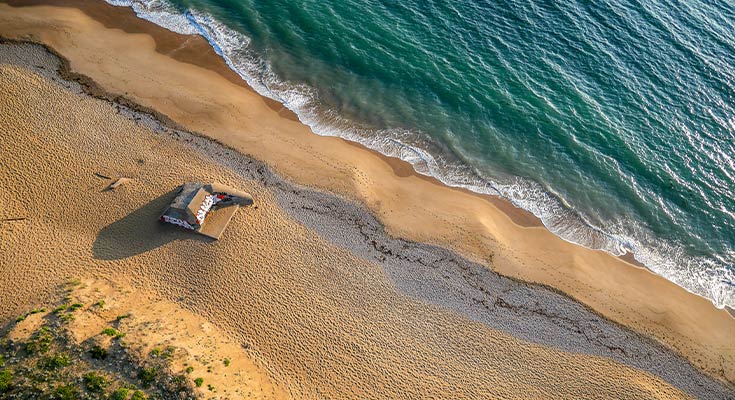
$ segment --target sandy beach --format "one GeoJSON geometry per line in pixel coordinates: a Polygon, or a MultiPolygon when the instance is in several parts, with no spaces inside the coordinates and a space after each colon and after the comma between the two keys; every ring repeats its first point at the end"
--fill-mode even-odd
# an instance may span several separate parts
{"type": "Polygon", "coordinates": [[[409,166],[336,138],[316,136],[279,105],[256,94],[225,66],[202,38],[179,36],[136,18],[130,10],[96,2],[70,3],[63,7],[0,5],[0,37],[42,42],[68,60],[68,68],[37,46],[3,45],[1,70],[3,148],[0,199],[4,221],[0,227],[0,297],[6,299],[0,317],[4,322],[52,295],[58,284],[76,276],[128,281],[211,322],[247,347],[250,358],[279,389],[293,398],[536,398],[553,396],[563,398],[729,398],[735,378],[735,319],[724,310],[625,260],[570,244],[554,236],[528,215],[504,202],[447,187],[413,173],[409,166]],[[213,243],[155,221],[176,186],[187,180],[218,181],[254,194],[257,208],[239,211],[222,240],[213,243]],[[133,182],[117,191],[102,191],[110,182],[98,176],[133,178],[133,182]]]}

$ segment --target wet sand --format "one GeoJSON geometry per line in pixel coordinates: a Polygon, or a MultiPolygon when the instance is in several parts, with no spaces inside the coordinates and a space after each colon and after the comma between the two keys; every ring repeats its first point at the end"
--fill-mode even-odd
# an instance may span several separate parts
{"type": "MultiPolygon", "coordinates": [[[[529,333],[532,329],[515,316],[496,326],[491,322],[499,319],[487,315],[483,318],[474,313],[493,312],[503,315],[503,310],[519,309],[521,315],[541,316],[550,315],[554,325],[563,325],[571,311],[560,312],[555,306],[564,300],[583,311],[591,323],[620,328],[562,296],[549,291],[543,292],[556,296],[549,304],[554,313],[538,307],[535,294],[521,296],[514,302],[497,296],[503,291],[468,284],[467,279],[502,279],[524,288],[529,288],[493,274],[491,269],[514,277],[546,284],[581,300],[599,314],[650,335],[676,349],[710,374],[732,380],[733,319],[727,312],[715,309],[705,300],[692,295],[656,276],[604,253],[587,250],[559,240],[543,228],[519,225],[484,198],[442,186],[411,174],[396,174],[395,169],[384,158],[339,139],[318,137],[310,133],[306,127],[280,115],[277,108],[268,103],[241,84],[236,84],[216,72],[192,63],[183,63],[156,52],[156,41],[149,35],[126,33],[120,30],[108,29],[92,20],[83,13],[71,8],[12,8],[2,5],[0,9],[0,34],[12,37],[24,37],[46,42],[70,60],[72,69],[90,76],[107,91],[123,95],[136,102],[161,112],[177,124],[218,140],[244,153],[249,153],[266,162],[278,172],[299,183],[337,193],[367,205],[377,218],[374,222],[386,240],[412,244],[391,238],[399,237],[436,244],[451,249],[480,264],[473,264],[466,275],[467,268],[459,267],[447,269],[446,278],[435,271],[434,265],[447,257],[439,256],[423,263],[414,263],[415,259],[408,257],[407,266],[391,267],[386,262],[392,255],[405,261],[404,249],[381,246],[378,240],[368,237],[367,243],[376,253],[373,259],[344,244],[339,245],[341,236],[335,234],[345,229],[345,221],[321,229],[297,212],[285,219],[297,218],[302,223],[295,223],[278,234],[294,230],[288,234],[302,233],[306,237],[314,237],[324,246],[339,253],[341,269],[322,267],[332,272],[357,273],[365,285],[353,285],[351,294],[368,292],[375,297],[398,293],[402,300],[420,308],[425,307],[449,320],[423,314],[418,318],[404,318],[424,327],[428,332],[412,332],[415,339],[434,335],[446,329],[468,329],[477,336],[478,343],[485,343],[488,330],[492,330],[494,336],[504,333],[508,339],[538,347],[537,351],[531,351],[533,357],[549,352],[613,363],[599,355],[619,361],[626,357],[646,359],[650,357],[650,352],[638,349],[616,350],[619,346],[590,345],[586,347],[585,342],[593,344],[617,337],[619,342],[628,343],[630,337],[638,337],[624,330],[622,336],[604,334],[588,336],[586,330],[577,328],[577,339],[572,339],[575,329],[566,329],[553,340],[544,335],[529,333]],[[444,280],[454,294],[449,296],[435,287],[444,280]],[[375,282],[370,286],[370,278],[377,279],[363,271],[371,271],[380,278],[377,293],[369,292],[376,289],[375,282]],[[471,288],[488,297],[470,296],[471,288]],[[508,326],[520,325],[526,328],[514,331],[508,326]],[[195,84],[200,81],[208,87],[207,91],[195,84]],[[387,226],[387,235],[377,221],[387,226]],[[190,83],[184,88],[179,82],[190,83]],[[589,354],[594,356],[574,354],[568,352],[589,354]]],[[[68,231],[79,231],[80,238],[93,232],[100,232],[91,248],[96,259],[108,260],[109,267],[114,269],[126,264],[134,264],[154,255],[161,247],[168,248],[169,243],[147,235],[144,228],[139,235],[129,229],[144,216],[157,213],[153,206],[135,212],[133,207],[146,203],[142,199],[164,186],[159,179],[158,185],[123,204],[118,204],[107,210],[94,209],[95,215],[115,214],[123,224],[97,225],[77,228],[75,223],[63,223],[50,212],[40,213],[50,220],[60,222],[51,228],[44,240],[57,236],[65,238],[68,231]],[[116,240],[135,250],[123,250],[118,254],[114,247],[116,240]]],[[[241,262],[257,269],[272,267],[285,267],[282,261],[286,255],[273,255],[277,261],[265,264],[247,257],[260,256],[259,252],[243,254],[242,249],[231,253],[216,254],[207,259],[193,253],[189,242],[184,253],[200,261],[200,265],[174,252],[168,262],[157,259],[156,265],[151,267],[157,273],[183,285],[151,283],[151,278],[140,278],[140,284],[149,285],[175,300],[182,293],[186,293],[186,304],[197,304],[198,312],[242,337],[247,328],[231,321],[231,314],[218,314],[215,305],[224,288],[246,290],[243,286],[221,285],[203,288],[193,291],[183,289],[204,284],[192,276],[188,286],[183,284],[188,278],[176,274],[177,270],[190,270],[195,266],[212,266],[207,271],[217,275],[224,274],[219,283],[230,282],[233,278],[209,263],[219,260],[226,264],[241,262]],[[201,301],[193,301],[192,296],[201,301]]],[[[21,247],[3,249],[4,259],[0,259],[5,270],[8,265],[44,265],[53,261],[40,259],[43,254],[68,251],[77,254],[81,264],[87,262],[89,246],[71,246],[72,250],[59,248],[54,240],[56,246],[36,254],[16,254],[21,247]]],[[[22,186],[19,179],[14,185],[4,185],[0,193],[8,215],[22,214],[29,205],[18,196],[30,190],[39,198],[44,198],[42,193],[22,186]]],[[[172,163],[177,157],[168,157],[157,166],[171,190],[188,176],[196,175],[190,166],[166,167],[166,163],[172,163]]],[[[47,286],[49,282],[42,280],[31,285],[32,290],[20,290],[14,295],[6,285],[2,298],[12,299],[10,310],[18,310],[34,297],[33,292],[47,286]]],[[[139,142],[136,147],[126,147],[118,137],[105,145],[112,148],[121,147],[125,152],[116,155],[127,159],[130,153],[169,153],[167,144],[152,148],[139,142]]],[[[300,371],[311,371],[299,376],[288,362],[289,372],[301,377],[287,385],[290,390],[305,383],[301,380],[305,375],[317,382],[325,376],[314,376],[319,364],[312,364],[300,371]]],[[[449,375],[468,380],[476,368],[505,365],[489,363],[470,364],[466,359],[462,368],[449,375]]],[[[94,156],[100,151],[96,147],[80,146],[84,151],[76,155],[79,168],[91,168],[94,160],[85,158],[94,156]]],[[[3,168],[9,170],[18,170],[21,176],[27,172],[22,166],[33,172],[40,167],[26,164],[16,158],[7,156],[3,168]],[[7,160],[16,160],[18,165],[7,160]]],[[[660,376],[665,375],[667,370],[678,371],[685,366],[658,369],[639,365],[642,361],[627,361],[622,362],[652,371],[660,376]]],[[[65,199],[59,194],[52,199],[72,210],[79,209],[78,200],[65,199]]],[[[3,234],[11,238],[14,245],[21,246],[13,226],[3,222],[3,234]]],[[[297,264],[307,258],[318,264],[312,249],[301,249],[297,264]]],[[[385,340],[391,342],[402,336],[400,332],[394,332],[395,338],[387,334],[394,329],[394,325],[385,325],[385,340]]],[[[384,310],[386,302],[359,302],[363,307],[384,310]]],[[[366,368],[364,375],[351,377],[367,384],[375,373],[366,368]]],[[[332,293],[327,304],[344,306],[344,298],[332,293]]],[[[326,213],[316,211],[322,220],[343,214],[334,210],[326,213]]],[[[288,250],[293,250],[304,238],[299,236],[293,244],[289,241],[281,243],[288,250]]],[[[416,344],[406,342],[389,346],[397,352],[416,344]]],[[[32,275],[36,280],[40,272],[57,275],[52,267],[34,271],[32,275]]],[[[272,199],[286,209],[289,203],[284,203],[284,199],[274,195],[272,199]]],[[[377,382],[393,381],[385,370],[377,382]]],[[[438,388],[431,382],[425,382],[426,386],[418,388],[428,391],[438,388]]],[[[98,266],[90,269],[78,267],[86,273],[101,273],[98,266]]],[[[221,180],[219,173],[228,176],[224,171],[209,174],[211,180],[221,180]]],[[[457,340],[474,343],[466,340],[474,335],[463,332],[457,340]]],[[[145,159],[142,164],[136,163],[139,172],[147,171],[145,159]]],[[[328,321],[334,309],[318,315],[328,321]]],[[[308,303],[314,299],[302,293],[298,298],[308,303]]],[[[94,178],[90,170],[90,176],[81,181],[89,186],[94,178]]],[[[321,386],[311,386],[298,393],[309,393],[321,386]]],[[[153,203],[165,204],[164,192],[153,203]]],[[[252,301],[259,302],[264,301],[271,296],[257,296],[252,301]]],[[[65,164],[67,174],[80,172],[65,164]]],[[[358,234],[362,235],[365,224],[361,222],[357,227],[358,234]]],[[[638,339],[643,346],[657,347],[643,339],[638,339]]],[[[268,316],[276,320],[286,318],[270,312],[268,316]]],[[[694,378],[686,378],[684,383],[677,383],[677,387],[684,387],[686,382],[693,382],[694,378]]],[[[283,293],[270,293],[283,303],[283,293]]],[[[372,218],[371,214],[357,207],[365,218],[372,218]]],[[[328,282],[343,277],[341,273],[329,277],[328,282]]],[[[433,347],[433,354],[441,356],[440,347],[433,347]]],[[[106,160],[112,169],[121,170],[110,160],[106,160]]],[[[366,323],[353,315],[355,325],[366,323]]],[[[49,246],[48,242],[39,243],[35,243],[42,249],[49,246]]],[[[480,385],[477,390],[495,386],[486,380],[487,387],[480,385]]],[[[345,350],[346,346],[349,342],[342,342],[336,347],[345,350]]],[[[468,262],[451,253],[447,253],[463,263],[468,262]]],[[[20,136],[5,142],[24,141],[20,136]]],[[[3,246],[11,246],[11,240],[3,240],[3,246]]],[[[106,118],[96,118],[98,124],[103,124],[106,118]]],[[[196,137],[188,137],[191,142],[202,141],[196,137]]],[[[508,365],[517,365],[517,360],[508,360],[508,365]]],[[[300,281],[291,276],[294,285],[298,286],[300,281]]],[[[335,260],[335,255],[328,255],[325,260],[335,260]]],[[[113,13],[123,9],[110,8],[108,12],[113,13]]],[[[26,232],[26,239],[33,239],[31,232],[26,232]]],[[[525,361],[526,353],[516,355],[525,361]]],[[[431,247],[432,251],[445,252],[439,248],[431,247]]],[[[362,340],[357,340],[356,347],[361,348],[362,340]]],[[[664,355],[677,359],[659,348],[664,355]]],[[[156,226],[145,226],[157,232],[156,226]]],[[[262,291],[262,287],[256,285],[254,290],[262,291]]],[[[386,318],[381,312],[375,318],[386,318]]],[[[245,217],[240,212],[235,220],[245,217]]],[[[664,376],[671,382],[676,377],[664,376]]],[[[24,139],[32,144],[33,137],[24,139]]],[[[39,119],[52,117],[42,114],[39,119]]],[[[267,368],[273,375],[276,369],[267,368]]],[[[186,242],[197,241],[186,237],[186,242]]],[[[19,221],[22,227],[28,221],[19,221]]],[[[74,270],[70,265],[66,272],[74,270]]],[[[432,366],[446,372],[444,368],[432,366]]],[[[221,246],[219,241],[213,247],[221,246]]],[[[325,385],[334,389],[334,385],[325,385]]]]}
{"type": "MultiPolygon", "coordinates": [[[[604,319],[567,297],[548,289],[511,280],[438,247],[391,238],[376,219],[359,204],[283,181],[263,164],[206,139],[171,129],[150,117],[115,103],[83,95],[81,86],[55,75],[55,58],[37,45],[2,45],[0,53],[1,112],[6,116],[1,127],[6,136],[1,153],[3,218],[20,215],[27,219],[2,224],[0,247],[1,280],[0,297],[7,300],[0,313],[0,319],[8,320],[55,293],[55,288],[72,277],[92,277],[131,283],[133,287],[184,307],[223,330],[246,348],[253,364],[266,373],[275,390],[293,398],[520,398],[553,396],[560,398],[725,398],[733,393],[661,346],[604,319]],[[158,222],[156,216],[172,197],[177,184],[186,180],[215,180],[247,189],[257,198],[256,207],[239,210],[222,240],[213,241],[158,222]],[[115,191],[103,190],[119,175],[133,180],[115,191]]],[[[140,300],[140,308],[156,299],[140,300]]]]}

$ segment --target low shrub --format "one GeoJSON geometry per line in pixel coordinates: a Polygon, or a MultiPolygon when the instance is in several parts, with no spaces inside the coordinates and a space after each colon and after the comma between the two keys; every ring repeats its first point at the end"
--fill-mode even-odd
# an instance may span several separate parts
{"type": "Polygon", "coordinates": [[[64,323],[67,323],[75,319],[75,318],[74,314],[70,313],[64,313],[59,315],[59,319],[64,323]]]}
{"type": "Polygon", "coordinates": [[[66,385],[58,386],[54,391],[54,396],[51,398],[62,400],[77,400],[81,398],[80,392],[74,385],[68,384],[70,385],[66,385]]]}
{"type": "Polygon", "coordinates": [[[147,400],[147,396],[141,391],[135,391],[131,397],[131,399],[129,400],[147,400]]]}
{"type": "Polygon", "coordinates": [[[110,400],[126,400],[128,396],[129,392],[129,389],[125,388],[120,388],[116,390],[110,395],[110,400]]]}
{"type": "Polygon", "coordinates": [[[98,393],[103,391],[107,384],[105,377],[97,373],[93,372],[89,372],[84,376],[83,381],[85,386],[88,391],[92,392],[96,392],[98,393]]]}
{"type": "Polygon", "coordinates": [[[120,332],[113,328],[109,327],[102,330],[102,334],[113,337],[117,338],[121,338],[125,336],[125,333],[120,332]]]}
{"type": "Polygon", "coordinates": [[[70,360],[67,354],[60,353],[52,356],[46,357],[39,361],[39,367],[40,367],[46,370],[57,370],[67,366],[70,364],[70,360]]]}
{"type": "Polygon", "coordinates": [[[108,355],[108,351],[100,346],[98,345],[94,345],[89,351],[90,354],[93,359],[102,360],[106,359],[108,355]]]}
{"type": "Polygon", "coordinates": [[[6,392],[11,388],[12,384],[12,380],[13,376],[12,372],[8,369],[5,369],[0,371],[0,394],[6,392]]]}
{"type": "Polygon", "coordinates": [[[151,366],[151,367],[144,368],[139,371],[138,376],[142,383],[144,387],[149,387],[151,383],[155,381],[158,371],[156,367],[151,366]]]}
{"type": "Polygon", "coordinates": [[[124,315],[119,315],[116,317],[116,321],[119,322],[124,319],[130,317],[130,314],[122,314],[124,315]]]}

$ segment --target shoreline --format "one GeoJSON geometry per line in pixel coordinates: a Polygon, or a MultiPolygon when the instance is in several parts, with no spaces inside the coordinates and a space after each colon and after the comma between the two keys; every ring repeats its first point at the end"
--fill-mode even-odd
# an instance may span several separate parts
{"type": "MultiPolygon", "coordinates": [[[[373,152],[394,168],[396,175],[400,177],[411,175],[444,187],[477,196],[488,201],[522,227],[542,227],[549,230],[539,217],[527,210],[515,205],[508,199],[499,195],[474,191],[466,188],[445,183],[435,176],[422,174],[416,171],[413,165],[403,159],[383,153],[360,142],[336,135],[348,144],[355,144],[363,150],[373,152]]],[[[246,80],[242,78],[236,70],[225,61],[223,56],[215,54],[221,63],[212,62],[208,65],[200,60],[193,60],[185,54],[167,53],[178,61],[192,63],[216,71],[225,78],[238,85],[243,85],[254,92],[259,94],[246,80]]],[[[298,115],[269,96],[260,94],[269,106],[285,117],[300,122],[298,115]]],[[[94,9],[90,16],[105,21],[106,26],[114,26],[132,32],[123,24],[115,25],[114,21],[109,21],[103,9],[98,11],[94,5],[84,4],[84,10],[94,9]]],[[[610,254],[626,262],[655,272],[636,259],[633,252],[628,251],[621,255],[610,254]]],[[[62,4],[79,7],[79,0],[63,0],[62,4]]],[[[43,4],[44,1],[33,0],[29,1],[21,0],[17,3],[26,4],[43,4]]],[[[554,233],[567,242],[585,247],[585,246],[554,233]]],[[[129,9],[136,18],[141,19],[130,6],[121,6],[129,9]]],[[[167,54],[166,50],[157,47],[157,51],[162,54],[167,54]]],[[[585,225],[587,229],[598,232],[593,226],[585,225]]],[[[174,32],[174,35],[188,37],[191,35],[181,35],[174,32]]],[[[205,39],[201,42],[214,46],[205,39]]],[[[134,31],[145,33],[146,29],[136,30],[134,31]]],[[[201,34],[194,34],[201,39],[201,34]]],[[[711,301],[708,297],[699,295],[711,301]]],[[[200,47],[199,42],[196,47],[200,47]]],[[[306,126],[310,125],[302,122],[306,126]]]]}
{"type": "MultiPolygon", "coordinates": [[[[7,274],[20,273],[13,287],[0,286],[0,294],[12,304],[0,311],[4,319],[18,306],[26,308],[39,291],[53,291],[53,282],[68,274],[101,276],[113,282],[133,282],[135,291],[148,289],[202,316],[242,343],[254,364],[268,373],[268,379],[294,398],[385,398],[410,397],[473,398],[481,397],[526,398],[530,396],[641,398],[728,398],[732,390],[707,377],[685,360],[659,344],[607,320],[557,291],[507,278],[442,248],[390,237],[370,211],[355,202],[290,183],[263,164],[204,137],[177,130],[145,113],[88,92],[90,82],[56,78],[59,60],[38,45],[0,44],[0,58],[9,57],[10,65],[0,62],[0,89],[11,94],[0,104],[7,113],[10,139],[3,155],[19,168],[4,177],[4,186],[17,191],[10,198],[11,209],[23,198],[38,212],[54,216],[53,209],[65,209],[64,217],[32,218],[1,234],[8,249],[35,248],[51,233],[67,245],[47,252],[27,252],[31,262],[16,262],[21,271],[0,271],[7,274]],[[224,238],[216,243],[159,223],[154,217],[175,192],[160,195],[190,175],[221,179],[253,190],[258,208],[238,213],[224,238]],[[132,184],[116,192],[99,191],[107,185],[92,173],[100,169],[109,175],[113,170],[135,178],[132,184]],[[59,190],[58,181],[80,188],[74,200],[55,195],[46,202],[35,201],[59,190]],[[254,290],[256,295],[231,297],[230,293],[248,293],[254,290]],[[12,62],[29,53],[31,62],[12,62]],[[66,220],[66,230],[57,231],[56,225],[66,220]],[[81,122],[71,128],[66,121],[70,118],[81,122]],[[82,249],[82,254],[68,253],[66,249],[82,249]],[[48,168],[32,169],[37,164],[48,164],[48,168]],[[325,361],[332,373],[324,374],[325,361]]],[[[2,266],[11,252],[0,252],[2,266]]]]}
{"type": "MultiPolygon", "coordinates": [[[[271,112],[276,117],[261,118],[277,125],[267,133],[276,134],[277,128],[284,127],[294,131],[277,144],[295,144],[310,140],[316,142],[291,152],[278,151],[273,144],[258,146],[255,142],[269,135],[243,139],[243,129],[236,129],[224,134],[215,134],[223,126],[231,128],[217,110],[206,110],[217,123],[203,123],[185,115],[192,109],[202,111],[199,104],[157,104],[157,99],[134,89],[128,93],[116,78],[120,76],[84,63],[84,49],[78,48],[70,55],[62,40],[44,38],[44,28],[39,28],[35,34],[42,35],[39,39],[69,59],[73,69],[87,75],[111,93],[123,93],[135,102],[156,110],[182,126],[216,140],[245,153],[254,148],[253,156],[269,164],[278,172],[302,184],[337,193],[362,202],[375,213],[390,235],[446,247],[511,277],[550,286],[587,305],[605,317],[655,338],[676,349],[708,372],[733,383],[732,339],[724,336],[734,326],[732,317],[726,310],[716,310],[710,302],[686,291],[647,270],[634,273],[624,268],[639,268],[608,254],[548,238],[550,233],[543,228],[532,225],[532,221],[507,216],[502,207],[472,193],[465,193],[410,174],[380,157],[341,139],[316,137],[304,126],[295,127],[292,117],[247,88],[251,95],[246,104],[266,106],[255,115],[261,117],[271,112]],[[416,193],[423,198],[442,198],[442,205],[410,211],[416,193]],[[391,183],[393,189],[402,189],[397,197],[391,190],[382,190],[373,175],[391,183]],[[350,163],[339,153],[351,147],[359,162],[350,163]],[[663,304],[647,304],[639,299],[650,299],[652,292],[665,299],[663,304]],[[308,155],[321,145],[334,148],[311,159],[308,155]],[[428,213],[433,218],[412,229],[406,222],[421,220],[428,213]],[[456,204],[455,199],[468,209],[446,212],[446,205],[456,204]],[[533,244],[519,252],[514,246],[528,238],[533,244]],[[336,171],[328,171],[326,181],[315,171],[330,166],[336,171]],[[554,242],[534,254],[533,247],[544,241],[554,242]],[[310,174],[298,170],[303,166],[310,164],[310,174]],[[725,361],[716,362],[719,356],[725,356],[725,361]],[[619,297],[633,294],[629,300],[619,297]],[[558,250],[562,255],[551,255],[558,250]],[[596,293],[607,288],[607,293],[596,293]],[[284,155],[293,157],[290,161],[284,155]]],[[[132,10],[125,8],[142,26],[149,25],[147,35],[154,37],[155,51],[164,40],[155,38],[164,29],[134,17],[132,10]]],[[[201,56],[197,63],[188,63],[198,69],[214,61],[201,56]]],[[[213,82],[217,79],[197,71],[187,71],[187,76],[200,76],[213,82]]],[[[195,39],[186,38],[186,48],[199,49],[195,39]]],[[[124,51],[146,53],[147,48],[131,46],[124,51]]]]}

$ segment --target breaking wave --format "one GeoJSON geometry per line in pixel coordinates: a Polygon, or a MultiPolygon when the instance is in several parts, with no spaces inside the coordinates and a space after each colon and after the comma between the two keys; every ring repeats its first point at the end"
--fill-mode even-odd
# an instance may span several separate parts
{"type": "Polygon", "coordinates": [[[318,135],[335,136],[356,142],[389,156],[399,158],[411,164],[418,173],[434,177],[448,186],[464,188],[482,194],[498,195],[537,216],[550,231],[568,241],[593,249],[600,249],[619,256],[628,252],[649,269],[691,292],[709,299],[718,307],[735,307],[735,275],[727,267],[735,258],[735,254],[729,253],[712,257],[708,256],[694,257],[685,253],[682,245],[660,239],[636,221],[622,219],[607,222],[601,227],[585,219],[564,199],[550,188],[531,180],[518,177],[490,180],[484,174],[463,161],[461,154],[450,154],[421,132],[404,129],[375,129],[345,118],[334,111],[323,107],[316,90],[306,85],[283,81],[275,74],[269,64],[250,47],[250,38],[230,28],[208,14],[191,9],[181,11],[165,0],[105,0],[112,5],[131,7],[139,17],[176,33],[203,36],[233,70],[260,94],[280,102],[294,113],[318,135]]]}

